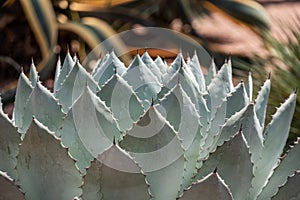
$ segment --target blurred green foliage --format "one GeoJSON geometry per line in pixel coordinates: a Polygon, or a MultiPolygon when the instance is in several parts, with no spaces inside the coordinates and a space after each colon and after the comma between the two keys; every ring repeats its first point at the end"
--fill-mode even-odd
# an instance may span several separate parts
{"type": "MultiPolygon", "coordinates": [[[[245,76],[247,71],[251,71],[255,81],[256,90],[258,90],[260,86],[260,81],[264,80],[270,72],[272,83],[269,100],[268,112],[267,116],[270,116],[275,113],[275,107],[279,107],[280,103],[294,90],[298,90],[300,86],[300,25],[299,21],[294,21],[296,25],[292,28],[283,29],[283,34],[281,39],[277,39],[269,33],[264,36],[265,45],[269,53],[267,57],[257,56],[248,63],[241,61],[235,61],[235,66],[238,68],[241,76],[245,76]]],[[[291,145],[295,138],[300,137],[300,96],[298,94],[295,112],[290,131],[291,132],[289,138],[288,145],[291,145]]],[[[266,121],[271,121],[270,117],[266,121]]]]}

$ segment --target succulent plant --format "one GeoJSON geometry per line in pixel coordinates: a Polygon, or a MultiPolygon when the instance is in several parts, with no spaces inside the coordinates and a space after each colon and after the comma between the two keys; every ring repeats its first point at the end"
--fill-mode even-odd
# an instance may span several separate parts
{"type": "Polygon", "coordinates": [[[62,65],[58,61],[54,83],[54,91],[50,92],[42,84],[32,63],[29,79],[22,71],[19,79],[12,120],[0,111],[0,176],[1,186],[0,199],[55,199],[68,200],[76,198],[87,200],[104,199],[153,199],[162,200],[189,199],[233,199],[237,200],[276,199],[298,199],[300,193],[299,182],[300,159],[297,158],[300,152],[298,141],[285,155],[283,149],[287,139],[296,101],[296,94],[292,93],[278,109],[270,123],[265,126],[265,120],[267,101],[270,89],[270,79],[266,80],[254,102],[252,98],[252,79],[250,74],[246,84],[242,82],[235,86],[232,82],[231,64],[230,59],[217,71],[213,62],[207,75],[203,74],[196,54],[186,62],[180,53],[169,68],[159,57],[154,61],[146,52],[141,57],[137,55],[127,69],[112,51],[97,63],[91,75],[81,65],[68,54],[62,65]]]}

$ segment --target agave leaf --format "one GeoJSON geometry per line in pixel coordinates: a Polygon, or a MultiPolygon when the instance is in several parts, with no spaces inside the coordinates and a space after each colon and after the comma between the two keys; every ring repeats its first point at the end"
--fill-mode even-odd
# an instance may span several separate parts
{"type": "Polygon", "coordinates": [[[32,59],[32,62],[30,66],[30,73],[29,78],[31,82],[32,87],[35,87],[37,82],[39,81],[39,77],[37,72],[36,69],[35,65],[34,64],[32,59]]]}
{"type": "Polygon", "coordinates": [[[204,165],[200,168],[196,177],[196,180],[200,180],[202,179],[217,168],[218,173],[222,177],[232,193],[233,199],[248,199],[248,192],[251,186],[251,181],[253,177],[252,172],[252,165],[251,158],[247,144],[247,143],[241,131],[233,136],[230,140],[226,142],[221,146],[219,146],[215,152],[213,152],[203,164],[204,165]]]}
{"type": "Polygon", "coordinates": [[[23,118],[25,109],[25,105],[33,89],[29,80],[23,72],[22,71],[19,77],[16,93],[15,102],[14,104],[13,119],[16,127],[20,127],[19,128],[23,126],[23,118]]]}
{"type": "Polygon", "coordinates": [[[41,124],[34,120],[33,120],[20,147],[20,152],[18,156],[17,166],[16,168],[18,175],[17,183],[25,193],[26,199],[37,200],[43,199],[48,200],[58,199],[67,200],[74,198],[76,196],[80,196],[82,192],[80,188],[79,188],[82,183],[82,179],[78,170],[76,169],[74,161],[68,155],[67,150],[62,147],[59,140],[57,140],[53,134],[48,132],[41,124]]]}
{"type": "Polygon", "coordinates": [[[296,144],[292,147],[291,147],[289,151],[285,156],[279,165],[274,171],[267,184],[264,188],[262,192],[260,194],[257,199],[262,200],[268,200],[278,192],[279,188],[279,187],[284,185],[288,179],[288,177],[290,177],[295,174],[293,173],[296,171],[300,169],[300,161],[299,159],[300,149],[299,138],[296,144]]]}
{"type": "Polygon", "coordinates": [[[253,182],[253,188],[250,189],[251,199],[255,199],[261,191],[263,187],[267,184],[269,178],[272,174],[274,169],[278,164],[278,160],[283,151],[289,132],[291,122],[295,107],[296,98],[296,94],[294,92],[280,107],[277,111],[272,120],[265,129],[264,134],[265,139],[264,146],[261,157],[257,164],[258,167],[253,171],[255,176],[253,182]]]}
{"type": "Polygon", "coordinates": [[[245,87],[247,94],[248,94],[249,102],[252,102],[253,96],[253,81],[252,77],[251,72],[249,72],[247,81],[245,87]]]}
{"type": "Polygon", "coordinates": [[[162,77],[164,73],[165,74],[167,71],[168,67],[161,58],[162,57],[157,56],[157,57],[154,61],[154,62],[160,70],[161,72],[162,77]]]}
{"type": "Polygon", "coordinates": [[[101,65],[93,77],[96,82],[98,82],[98,84],[101,88],[115,73],[117,73],[121,76],[126,70],[124,63],[123,64],[115,54],[114,51],[112,51],[107,58],[101,64],[101,65]]]}
{"type": "Polygon", "coordinates": [[[277,194],[273,197],[272,196],[272,200],[280,200],[284,199],[288,200],[299,199],[300,197],[300,190],[299,186],[300,180],[300,173],[298,170],[291,178],[290,176],[286,184],[280,188],[277,194]]]}
{"type": "Polygon", "coordinates": [[[55,97],[59,99],[59,102],[62,106],[63,112],[67,113],[69,109],[76,100],[82,93],[86,85],[88,85],[91,90],[95,93],[99,89],[97,84],[93,79],[89,73],[78,63],[80,62],[76,62],[70,73],[67,77],[63,84],[60,88],[55,94],[55,97]]]}
{"type": "Polygon", "coordinates": [[[185,70],[189,67],[185,64],[183,64],[179,69],[173,76],[167,85],[161,91],[167,93],[167,91],[174,87],[178,84],[180,83],[183,89],[191,100],[192,102],[195,106],[197,111],[200,116],[200,121],[203,126],[202,130],[205,130],[208,123],[208,117],[209,113],[204,96],[200,91],[197,83],[194,77],[192,79],[187,70],[185,70]]]}
{"type": "Polygon", "coordinates": [[[128,84],[132,86],[135,92],[139,98],[142,102],[144,108],[147,109],[150,107],[152,100],[157,98],[157,95],[161,89],[161,85],[159,81],[145,65],[141,59],[139,55],[137,55],[132,62],[125,73],[121,76],[128,82],[128,84]]]}
{"type": "Polygon", "coordinates": [[[235,87],[233,92],[229,93],[227,99],[226,118],[227,118],[231,117],[234,114],[242,109],[249,104],[249,99],[246,91],[245,86],[243,82],[241,82],[235,87]]]}
{"type": "MultiPolygon", "coordinates": [[[[16,179],[17,174],[16,173],[15,168],[17,160],[16,156],[17,156],[19,149],[19,144],[21,143],[21,139],[20,135],[17,131],[17,128],[13,126],[12,122],[8,117],[7,115],[3,113],[2,108],[2,104],[1,102],[0,113],[0,161],[1,159],[0,166],[0,171],[6,172],[12,179],[16,179]]],[[[1,193],[0,191],[0,195],[1,197],[1,193]]]]}
{"type": "Polygon", "coordinates": [[[5,177],[0,174],[0,199],[7,200],[25,200],[25,196],[24,195],[14,183],[14,182],[5,177]]]}
{"type": "Polygon", "coordinates": [[[200,145],[201,149],[200,156],[200,161],[206,158],[209,154],[212,148],[212,146],[216,144],[219,137],[220,131],[225,122],[226,115],[226,111],[227,105],[226,99],[225,98],[223,102],[221,105],[217,110],[216,114],[209,124],[206,130],[203,130],[202,134],[203,136],[203,138],[200,145]]]}
{"type": "Polygon", "coordinates": [[[85,178],[84,176],[83,194],[82,198],[85,200],[93,200],[97,199],[108,200],[117,200],[122,199],[126,200],[139,199],[150,199],[150,195],[148,190],[149,186],[146,182],[144,173],[142,175],[141,169],[133,160],[128,153],[118,147],[117,145],[113,144],[104,152],[100,155],[92,162],[91,166],[87,171],[85,178]]]}
{"type": "Polygon", "coordinates": [[[221,200],[219,199],[226,200],[233,200],[232,194],[231,193],[228,187],[218,174],[217,172],[213,172],[202,179],[196,183],[193,184],[188,190],[184,192],[184,195],[178,200],[221,200]]]}
{"type": "MultiPolygon", "coordinates": [[[[121,139],[121,135],[116,122],[112,115],[111,111],[106,107],[104,102],[102,101],[86,86],[83,92],[78,99],[72,106],[72,110],[74,123],[79,137],[81,142],[94,158],[101,153],[113,143],[113,138],[121,139]]],[[[81,162],[88,162],[85,160],[81,162]]],[[[82,146],[80,143],[78,145],[82,146]]],[[[68,134],[67,132],[64,134],[68,134]]]]}
{"type": "Polygon", "coordinates": [[[155,107],[150,107],[150,108],[133,127],[132,129],[128,131],[124,138],[120,143],[120,147],[127,151],[141,167],[143,172],[147,175],[146,179],[150,186],[150,192],[154,199],[164,199],[168,200],[175,199],[178,195],[182,181],[184,169],[184,151],[181,146],[181,142],[178,138],[177,133],[159,113],[155,107]]]}
{"type": "Polygon", "coordinates": [[[92,67],[92,71],[91,74],[94,79],[94,76],[98,70],[99,70],[102,65],[104,59],[108,59],[106,58],[110,55],[107,53],[106,53],[103,59],[101,57],[97,58],[96,62],[95,62],[94,66],[90,66],[92,67]]]}
{"type": "Polygon", "coordinates": [[[54,81],[53,90],[55,94],[56,92],[57,91],[59,86],[60,86],[60,83],[58,81],[61,71],[62,66],[61,65],[61,60],[59,55],[58,60],[56,66],[54,81]]]}
{"type": "Polygon", "coordinates": [[[164,118],[173,126],[175,131],[177,131],[179,136],[182,140],[182,146],[185,151],[185,157],[186,161],[185,165],[184,180],[182,186],[183,188],[187,188],[190,184],[191,178],[196,171],[196,165],[199,155],[200,142],[202,138],[200,131],[201,127],[200,118],[194,105],[189,98],[182,88],[180,84],[177,84],[160,103],[160,104],[156,106],[157,109],[164,118]]]}
{"type": "Polygon", "coordinates": [[[72,70],[75,63],[72,58],[69,52],[70,51],[68,51],[64,60],[62,68],[60,67],[62,66],[57,65],[56,72],[57,75],[58,73],[58,77],[55,79],[54,86],[54,93],[56,93],[61,87],[63,83],[66,79],[69,74],[72,70]],[[58,72],[59,70],[59,74],[58,72]]]}
{"type": "Polygon", "coordinates": [[[261,153],[263,144],[263,140],[262,131],[255,113],[253,104],[249,104],[245,107],[248,100],[247,95],[241,83],[237,90],[228,95],[226,100],[224,100],[221,106],[217,110],[216,117],[212,121],[209,127],[207,132],[207,136],[203,145],[203,150],[201,153],[201,158],[204,158],[218,146],[222,145],[224,141],[226,141],[236,133],[241,127],[245,137],[250,147],[250,151],[252,156],[252,162],[255,163],[259,157],[261,153]],[[228,107],[231,107],[231,112],[234,108],[234,103],[229,103],[229,101],[234,101],[232,100],[240,95],[244,96],[244,100],[240,103],[236,103],[236,105],[241,104],[240,108],[241,110],[237,112],[233,115],[225,122],[225,112],[228,116],[228,107]]]}
{"type": "Polygon", "coordinates": [[[212,59],[210,67],[209,67],[207,75],[205,76],[205,80],[206,86],[210,85],[213,79],[217,74],[217,69],[216,65],[214,61],[214,59],[212,59]]]}
{"type": "Polygon", "coordinates": [[[204,77],[203,73],[201,69],[201,64],[200,66],[199,60],[197,56],[196,51],[193,56],[189,61],[188,59],[187,65],[190,67],[193,74],[194,75],[197,82],[199,86],[199,88],[201,92],[205,92],[206,90],[206,86],[204,77]]]}
{"type": "Polygon", "coordinates": [[[50,130],[54,132],[58,130],[61,126],[63,122],[63,119],[65,115],[62,111],[60,106],[54,96],[39,82],[38,81],[36,86],[33,90],[26,104],[24,112],[23,121],[22,127],[19,128],[19,131],[23,134],[24,134],[30,125],[33,116],[38,120],[45,126],[47,126],[50,130]]]}
{"type": "Polygon", "coordinates": [[[144,110],[141,102],[133,90],[123,78],[117,74],[114,74],[111,78],[101,89],[97,94],[100,99],[104,101],[107,106],[110,107],[114,117],[117,119],[117,122],[121,131],[125,131],[131,128],[133,124],[139,119],[142,114],[144,114],[144,110]]]}
{"type": "Polygon", "coordinates": [[[258,95],[255,101],[255,110],[258,118],[260,122],[260,124],[262,128],[264,127],[266,112],[268,101],[268,99],[270,91],[270,79],[267,79],[263,85],[261,89],[258,94],[258,95]]]}
{"type": "MultiPolygon", "coordinates": [[[[153,74],[159,81],[160,82],[162,82],[162,73],[158,66],[156,64],[152,59],[148,53],[147,54],[147,50],[146,53],[145,51],[141,58],[144,63],[150,70],[153,74]]],[[[163,67],[165,66],[161,66],[159,67],[163,67]]]]}
{"type": "Polygon", "coordinates": [[[84,145],[81,140],[80,136],[78,134],[75,123],[73,117],[73,109],[71,108],[67,114],[67,115],[64,120],[63,125],[60,130],[56,132],[56,136],[61,137],[61,141],[64,147],[68,148],[68,153],[69,151],[70,156],[76,160],[76,165],[82,174],[86,174],[86,169],[89,167],[91,162],[94,158],[84,145]]]}
{"type": "Polygon", "coordinates": [[[217,75],[213,78],[211,82],[208,86],[208,92],[211,97],[211,109],[210,107],[211,113],[211,118],[215,115],[217,107],[222,103],[222,99],[226,97],[228,93],[232,92],[234,87],[233,88],[232,77],[232,69],[231,62],[230,60],[222,66],[217,75]]]}
{"type": "Polygon", "coordinates": [[[163,74],[163,79],[162,77],[163,83],[163,85],[167,85],[167,83],[169,83],[171,79],[174,75],[179,70],[182,65],[183,60],[182,53],[179,53],[172,63],[171,64],[169,68],[167,69],[166,73],[163,74]]]}
{"type": "Polygon", "coordinates": [[[173,126],[174,130],[178,132],[180,138],[183,139],[182,144],[183,147],[186,151],[190,147],[197,133],[198,128],[200,125],[199,116],[196,110],[195,106],[185,92],[179,82],[165,97],[156,107],[157,111],[159,111],[162,116],[173,126]]]}

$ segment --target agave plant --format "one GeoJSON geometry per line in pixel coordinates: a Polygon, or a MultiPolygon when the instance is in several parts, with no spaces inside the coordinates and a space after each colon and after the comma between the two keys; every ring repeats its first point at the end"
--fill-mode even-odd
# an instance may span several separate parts
{"type": "Polygon", "coordinates": [[[283,149],[289,133],[289,129],[295,106],[296,94],[292,93],[288,98],[277,110],[271,122],[265,127],[265,120],[267,101],[270,89],[270,79],[266,80],[254,102],[252,98],[252,79],[250,74],[245,85],[243,81],[234,87],[232,80],[230,59],[217,71],[213,61],[207,75],[203,74],[196,54],[186,62],[180,53],[169,68],[159,56],[154,60],[145,52],[141,57],[137,55],[127,69],[113,52],[97,62],[93,71],[90,75],[81,65],[68,54],[63,63],[58,62],[55,77],[53,94],[41,84],[35,66],[32,63],[29,79],[22,71],[18,83],[13,118],[10,119],[0,110],[0,160],[1,180],[0,197],[6,199],[92,199],[155,199],[159,200],[192,199],[295,199],[299,198],[299,181],[300,160],[296,158],[300,152],[300,147],[297,142],[282,158],[283,149]]]}

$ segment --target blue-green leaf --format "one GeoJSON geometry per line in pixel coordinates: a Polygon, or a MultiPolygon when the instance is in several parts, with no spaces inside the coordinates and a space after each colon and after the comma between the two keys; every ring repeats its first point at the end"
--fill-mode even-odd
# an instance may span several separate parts
{"type": "MultiPolygon", "coordinates": [[[[111,112],[108,107],[106,107],[104,102],[102,101],[86,86],[84,90],[76,102],[72,106],[72,115],[77,132],[80,139],[80,142],[76,144],[83,150],[82,144],[91,155],[95,158],[111,145],[113,142],[114,138],[121,139],[121,134],[118,128],[118,125],[113,117],[111,112]]],[[[83,164],[88,162],[89,156],[80,161],[79,165],[83,164]]],[[[80,159],[82,155],[78,154],[76,159],[80,159]]],[[[62,134],[69,134],[66,132],[62,134]]]]}
{"type": "Polygon", "coordinates": [[[67,200],[72,199],[77,196],[80,196],[82,192],[80,188],[79,188],[82,183],[82,179],[78,170],[76,169],[74,160],[70,158],[66,149],[61,146],[60,142],[53,134],[48,132],[43,126],[34,120],[31,124],[20,147],[20,152],[18,156],[17,166],[16,168],[18,175],[17,183],[25,193],[26,199],[35,200],[41,200],[39,199],[50,200],[56,199],[67,200]]]}
{"type": "Polygon", "coordinates": [[[222,101],[227,95],[229,93],[233,91],[232,74],[232,70],[231,61],[229,60],[228,62],[223,65],[217,74],[212,80],[210,84],[208,86],[208,92],[211,98],[211,109],[210,107],[211,113],[211,117],[214,117],[217,107],[221,105],[222,101]]]}
{"type": "Polygon", "coordinates": [[[100,155],[92,162],[91,167],[87,170],[87,174],[84,178],[83,191],[83,196],[82,196],[84,200],[93,200],[97,199],[108,200],[118,200],[122,199],[124,200],[141,199],[145,200],[150,199],[150,195],[148,190],[149,186],[146,182],[144,173],[142,175],[141,169],[133,160],[128,153],[118,147],[117,145],[113,144],[104,152],[100,155]]]}
{"type": "Polygon", "coordinates": [[[105,103],[111,110],[118,123],[120,130],[123,131],[129,130],[136,121],[144,114],[144,110],[141,102],[133,90],[123,78],[117,74],[114,74],[111,78],[101,89],[97,94],[98,97],[105,102],[105,103]]]}
{"type": "Polygon", "coordinates": [[[121,76],[128,82],[128,84],[132,86],[136,94],[142,102],[144,108],[147,109],[150,107],[152,100],[157,98],[157,95],[161,89],[161,85],[158,79],[152,73],[148,67],[144,64],[139,55],[137,55],[132,62],[125,73],[121,76]]]}
{"type": "Polygon", "coordinates": [[[23,72],[22,71],[19,77],[16,93],[15,101],[14,106],[13,117],[14,123],[16,127],[21,128],[23,125],[23,115],[24,117],[25,106],[31,93],[33,89],[29,80],[23,72]]]}
{"type": "Polygon", "coordinates": [[[255,168],[254,173],[255,177],[253,181],[253,187],[250,192],[251,196],[250,195],[251,199],[255,199],[262,190],[262,189],[267,183],[269,178],[273,173],[274,168],[278,165],[278,159],[279,159],[287,140],[292,119],[295,107],[296,99],[296,95],[294,92],[280,107],[277,111],[272,120],[265,129],[264,134],[264,147],[262,152],[261,159],[258,161],[257,168],[255,168]]]}
{"type": "MultiPolygon", "coordinates": [[[[2,105],[1,104],[0,111],[0,161],[1,159],[0,166],[0,171],[6,172],[8,176],[10,176],[13,180],[17,177],[16,173],[15,168],[17,162],[17,158],[16,157],[19,151],[19,144],[21,143],[21,139],[20,135],[17,131],[17,127],[13,126],[12,122],[8,117],[7,115],[3,113],[2,109],[2,105]]],[[[1,197],[1,192],[0,195],[1,197]]]]}
{"type": "Polygon", "coordinates": [[[0,199],[5,200],[25,200],[25,196],[19,189],[12,180],[10,180],[6,177],[5,177],[0,174],[0,199]]]}
{"type": "Polygon", "coordinates": [[[201,180],[217,168],[219,174],[228,186],[231,192],[234,199],[248,199],[248,192],[251,186],[251,181],[253,177],[252,172],[252,166],[251,159],[247,143],[241,131],[232,138],[221,146],[218,147],[216,151],[209,155],[208,159],[204,162],[202,167],[199,170],[197,176],[197,180],[201,180]]]}
{"type": "Polygon", "coordinates": [[[178,200],[221,200],[219,199],[226,200],[233,200],[232,194],[231,194],[230,190],[226,184],[218,174],[217,172],[213,172],[197,182],[192,185],[188,190],[184,192],[184,195],[178,200]]]}
{"type": "Polygon", "coordinates": [[[201,92],[205,92],[206,91],[206,87],[205,80],[201,67],[199,60],[197,56],[196,51],[193,56],[189,61],[188,59],[187,65],[190,67],[193,74],[194,75],[199,86],[199,88],[201,92]]]}
{"type": "MultiPolygon", "coordinates": [[[[150,70],[153,74],[158,80],[160,82],[162,82],[162,73],[158,66],[157,65],[152,59],[148,53],[147,54],[147,50],[142,56],[141,58],[144,63],[150,70]]],[[[161,66],[159,67],[163,67],[165,66],[161,66]]],[[[159,62],[158,60],[157,62],[159,62]]]]}
{"type": "Polygon", "coordinates": [[[272,196],[274,196],[278,191],[280,186],[282,186],[287,183],[288,177],[294,176],[294,172],[300,169],[300,162],[299,158],[300,150],[299,138],[298,140],[294,146],[290,148],[289,152],[287,153],[281,161],[279,165],[274,171],[274,172],[268,181],[267,185],[263,188],[263,190],[258,197],[259,200],[270,200],[272,196]]]}
{"type": "Polygon", "coordinates": [[[122,63],[113,51],[112,51],[106,59],[102,62],[101,63],[98,70],[97,71],[94,75],[93,77],[96,82],[98,82],[98,85],[101,87],[116,73],[120,75],[121,76],[126,70],[124,63],[122,63]]]}
{"type": "Polygon", "coordinates": [[[56,132],[61,126],[65,115],[62,111],[60,106],[55,98],[52,93],[45,88],[40,82],[37,82],[36,86],[33,90],[25,106],[24,114],[23,119],[23,123],[19,130],[22,134],[24,134],[30,125],[33,116],[40,122],[45,126],[49,128],[50,131],[56,132]]]}
{"type": "Polygon", "coordinates": [[[150,186],[150,192],[154,199],[160,200],[165,199],[167,200],[176,199],[179,193],[182,181],[184,169],[184,151],[181,146],[181,143],[175,131],[159,113],[155,107],[150,107],[150,108],[133,127],[132,129],[128,131],[124,138],[120,143],[120,147],[126,150],[142,168],[142,170],[146,175],[146,179],[150,186]]]}
{"type": "Polygon", "coordinates": [[[261,127],[264,128],[265,119],[267,106],[268,102],[268,99],[270,91],[270,87],[271,83],[270,84],[270,79],[267,79],[259,92],[257,97],[255,101],[255,110],[258,118],[260,122],[261,127]]]}
{"type": "Polygon", "coordinates": [[[70,73],[67,77],[67,78],[59,89],[55,94],[55,97],[59,99],[59,102],[62,106],[63,112],[67,113],[69,109],[76,100],[82,93],[87,84],[91,90],[95,93],[99,90],[98,85],[93,79],[89,73],[78,63],[80,62],[76,62],[70,73]]]}
{"type": "Polygon", "coordinates": [[[283,200],[281,199],[290,200],[295,200],[300,198],[300,189],[299,185],[300,181],[300,173],[298,170],[293,176],[289,177],[289,178],[286,184],[280,188],[278,192],[272,199],[273,200],[283,200]]]}
{"type": "Polygon", "coordinates": [[[58,75],[54,83],[55,87],[54,92],[55,93],[59,90],[69,74],[72,70],[75,63],[72,58],[69,52],[70,51],[68,51],[64,60],[62,68],[60,65],[57,65],[56,72],[57,76],[58,75]]]}

